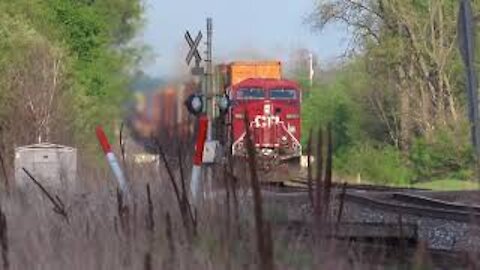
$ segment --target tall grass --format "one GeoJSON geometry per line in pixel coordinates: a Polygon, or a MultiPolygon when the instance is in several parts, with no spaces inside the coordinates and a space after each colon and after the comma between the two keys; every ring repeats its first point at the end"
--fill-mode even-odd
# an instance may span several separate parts
{"type": "MultiPolygon", "coordinates": [[[[185,218],[192,218],[179,204],[183,203],[182,195],[176,194],[174,182],[181,194],[182,178],[188,179],[187,173],[179,170],[178,157],[165,156],[166,164],[134,165],[127,161],[132,197],[120,204],[114,182],[109,180],[110,173],[102,169],[82,169],[78,179],[80,184],[73,190],[45,188],[51,194],[55,194],[62,199],[69,222],[52,210],[52,204],[33,183],[26,191],[12,188],[10,196],[0,196],[0,204],[4,214],[0,216],[0,241],[3,269],[143,269],[268,269],[369,269],[389,266],[398,267],[398,262],[388,262],[389,257],[380,252],[372,253],[361,252],[347,243],[337,241],[328,237],[329,221],[335,207],[334,192],[329,190],[331,155],[326,155],[324,168],[319,175],[320,184],[313,188],[321,192],[321,197],[314,197],[316,212],[320,214],[316,223],[312,214],[307,211],[301,219],[292,219],[290,213],[298,214],[303,206],[311,205],[307,192],[296,202],[290,198],[279,198],[255,191],[258,195],[252,196],[251,186],[244,184],[256,181],[245,174],[238,174],[233,165],[213,167],[216,184],[210,194],[198,203],[195,208],[196,234],[192,234],[191,227],[185,225],[185,218]],[[122,203],[129,209],[127,214],[119,210],[122,203]],[[315,229],[319,231],[318,237],[313,237],[315,229]],[[286,215],[282,222],[277,215],[286,215]],[[167,163],[171,170],[166,170],[167,163]]],[[[331,144],[327,139],[327,147],[316,151],[331,153],[331,144]]],[[[183,165],[188,168],[188,157],[183,165]]],[[[256,161],[250,160],[253,169],[256,161]]],[[[341,212],[336,221],[341,220],[341,212]]]]}

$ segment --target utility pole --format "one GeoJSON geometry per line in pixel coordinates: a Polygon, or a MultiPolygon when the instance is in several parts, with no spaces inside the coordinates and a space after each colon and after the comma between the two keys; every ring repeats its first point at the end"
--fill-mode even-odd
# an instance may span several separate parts
{"type": "Polygon", "coordinates": [[[315,72],[314,73],[313,60],[313,53],[309,52],[309,75],[310,89],[313,85],[313,80],[315,72]]]}
{"type": "Polygon", "coordinates": [[[478,92],[478,80],[475,65],[475,26],[472,7],[471,4],[471,0],[461,0],[460,4],[458,22],[459,44],[461,54],[464,61],[467,81],[466,87],[468,99],[469,111],[469,118],[471,122],[471,131],[472,141],[475,148],[476,161],[477,180],[480,180],[480,110],[478,92]]]}

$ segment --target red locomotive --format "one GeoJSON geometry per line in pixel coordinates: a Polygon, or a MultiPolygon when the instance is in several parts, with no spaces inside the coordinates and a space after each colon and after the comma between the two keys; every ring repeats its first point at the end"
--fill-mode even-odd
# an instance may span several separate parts
{"type": "Polygon", "coordinates": [[[301,141],[301,91],[297,83],[287,80],[281,79],[281,66],[279,62],[235,62],[224,68],[227,82],[237,82],[226,89],[232,104],[228,118],[232,126],[228,137],[231,143],[232,156],[245,157],[246,153],[245,137],[246,133],[244,117],[248,117],[249,125],[258,156],[263,163],[264,169],[286,161],[298,165],[302,152],[301,141]]]}
{"type": "Polygon", "coordinates": [[[252,132],[254,144],[260,154],[264,157],[281,160],[286,160],[294,158],[299,158],[301,155],[301,148],[300,139],[301,133],[300,124],[300,103],[301,97],[299,88],[297,84],[287,80],[265,79],[248,79],[232,87],[230,94],[233,104],[231,111],[232,135],[232,151],[233,155],[245,155],[245,145],[244,140],[246,132],[244,120],[245,112],[249,120],[249,126],[252,132]]]}

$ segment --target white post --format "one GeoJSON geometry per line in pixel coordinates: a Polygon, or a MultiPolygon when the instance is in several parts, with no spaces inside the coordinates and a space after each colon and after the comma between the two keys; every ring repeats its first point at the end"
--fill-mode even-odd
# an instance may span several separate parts
{"type": "Polygon", "coordinates": [[[310,87],[314,86],[313,85],[313,81],[315,70],[314,72],[313,63],[313,54],[311,53],[309,53],[309,75],[310,87]]]}

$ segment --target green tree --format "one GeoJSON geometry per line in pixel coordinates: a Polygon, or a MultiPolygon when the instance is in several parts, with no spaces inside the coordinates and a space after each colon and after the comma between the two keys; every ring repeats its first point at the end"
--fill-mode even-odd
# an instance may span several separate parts
{"type": "Polygon", "coordinates": [[[388,127],[394,144],[405,151],[410,147],[413,137],[419,135],[431,140],[436,129],[455,128],[449,124],[462,118],[457,88],[455,84],[463,74],[458,72],[458,56],[456,48],[456,26],[458,1],[448,0],[419,0],[413,1],[391,0],[364,0],[358,1],[336,0],[334,1],[319,1],[316,10],[312,15],[313,24],[320,29],[333,22],[345,23],[352,29],[355,47],[364,55],[368,72],[375,75],[372,81],[372,87],[384,93],[376,94],[375,107],[380,120],[388,127]],[[395,108],[393,112],[386,111],[388,107],[395,108]]]}
{"type": "Polygon", "coordinates": [[[19,80],[32,83],[31,93],[42,97],[51,90],[51,86],[35,83],[45,81],[51,82],[55,87],[55,102],[41,102],[42,98],[35,100],[43,105],[52,103],[48,111],[53,115],[59,115],[58,119],[41,120],[38,113],[34,114],[41,126],[50,131],[55,142],[74,143],[87,147],[94,146],[94,125],[102,123],[109,130],[121,116],[122,104],[128,94],[128,87],[135,71],[142,52],[141,48],[132,47],[129,43],[142,23],[142,0],[101,0],[97,1],[85,0],[18,0],[0,3],[0,105],[4,105],[0,111],[0,138],[10,138],[11,142],[3,144],[3,148],[10,148],[14,145],[34,142],[34,138],[21,138],[10,133],[17,132],[21,134],[28,133],[18,130],[18,126],[29,126],[32,120],[27,118],[30,108],[25,107],[24,96],[25,90],[19,80]],[[46,70],[55,71],[47,77],[42,78],[36,74],[46,74],[46,70]],[[51,65],[38,65],[40,59],[44,59],[43,63],[54,63],[51,65]],[[25,119],[19,122],[20,115],[25,115],[25,119]]]}
{"type": "MultiPolygon", "coordinates": [[[[335,80],[329,82],[317,84],[313,86],[311,91],[304,101],[302,108],[302,127],[304,131],[325,127],[331,122],[334,138],[334,144],[336,151],[349,146],[356,140],[362,140],[363,136],[362,131],[363,119],[368,119],[367,117],[363,118],[359,117],[366,112],[357,98],[356,90],[365,88],[365,84],[366,74],[356,70],[356,66],[353,64],[336,73],[335,80]]],[[[309,139],[304,136],[303,140],[304,144],[309,139]]],[[[308,135],[308,132],[303,133],[308,135]]]]}
{"type": "MultiPolygon", "coordinates": [[[[471,170],[472,158],[466,115],[464,83],[465,78],[457,47],[457,19],[458,1],[450,0],[417,0],[413,1],[393,0],[333,0],[316,2],[316,8],[310,17],[314,28],[321,29],[332,23],[347,24],[352,34],[353,51],[357,53],[353,60],[361,76],[353,79],[346,98],[335,98],[335,102],[346,99],[354,100],[358,108],[360,124],[359,129],[363,137],[355,137],[355,143],[339,152],[352,156],[357,152],[362,152],[366,157],[371,153],[376,153],[391,161],[384,164],[400,164],[413,170],[413,173],[402,174],[419,180],[440,177],[453,174],[458,175],[469,175],[461,171],[471,170]],[[392,147],[402,151],[402,155],[398,157],[392,153],[392,147]],[[353,85],[360,78],[362,85],[353,85]]],[[[357,167],[373,177],[386,174],[373,172],[380,170],[379,166],[360,162],[357,167]]],[[[333,90],[337,92],[346,87],[336,85],[333,90]]],[[[480,10],[480,2],[474,2],[474,9],[480,10]]],[[[313,103],[322,101],[307,101],[306,107],[313,103]]],[[[352,164],[356,163],[346,158],[342,160],[352,164]]],[[[336,134],[342,142],[342,134],[336,134]]],[[[319,99],[324,97],[317,96],[312,98],[319,99]]],[[[312,114],[309,119],[316,119],[312,114]]]]}

